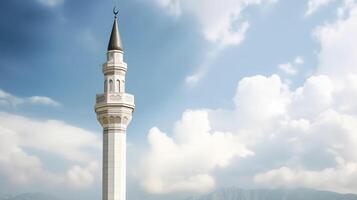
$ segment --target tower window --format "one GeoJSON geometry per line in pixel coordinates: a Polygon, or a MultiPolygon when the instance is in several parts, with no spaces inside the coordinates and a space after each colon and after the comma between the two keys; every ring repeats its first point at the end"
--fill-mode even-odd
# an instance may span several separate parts
{"type": "Polygon", "coordinates": [[[119,80],[117,80],[117,92],[121,92],[121,85],[119,80]]]}
{"type": "Polygon", "coordinates": [[[114,92],[114,84],[113,80],[109,80],[109,90],[110,92],[114,92]]]}

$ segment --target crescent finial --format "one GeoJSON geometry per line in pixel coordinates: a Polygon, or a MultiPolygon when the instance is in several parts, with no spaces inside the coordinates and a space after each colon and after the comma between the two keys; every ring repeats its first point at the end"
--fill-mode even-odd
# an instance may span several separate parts
{"type": "Polygon", "coordinates": [[[116,18],[117,16],[119,12],[120,11],[116,9],[116,5],[115,7],[114,5],[113,12],[115,16],[116,18]]]}

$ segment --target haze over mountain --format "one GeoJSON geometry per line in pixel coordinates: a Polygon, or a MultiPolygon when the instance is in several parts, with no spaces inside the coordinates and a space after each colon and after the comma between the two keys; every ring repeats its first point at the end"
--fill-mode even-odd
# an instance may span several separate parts
{"type": "MultiPolygon", "coordinates": [[[[357,194],[342,194],[333,192],[325,191],[321,191],[309,189],[252,189],[254,190],[230,187],[216,190],[215,191],[205,195],[195,196],[185,199],[188,200],[357,200],[357,194]]],[[[0,195],[0,200],[60,200],[60,198],[55,197],[51,195],[43,193],[24,193],[16,195],[0,195]]]]}
{"type": "Polygon", "coordinates": [[[21,193],[23,194],[14,195],[10,195],[0,196],[0,200],[59,200],[59,199],[50,195],[42,193],[21,193]]]}
{"type": "Polygon", "coordinates": [[[324,191],[320,191],[308,189],[263,189],[249,190],[234,188],[225,188],[223,189],[217,190],[209,194],[205,195],[188,198],[187,200],[357,200],[357,195],[353,194],[341,194],[332,192],[324,191]]]}

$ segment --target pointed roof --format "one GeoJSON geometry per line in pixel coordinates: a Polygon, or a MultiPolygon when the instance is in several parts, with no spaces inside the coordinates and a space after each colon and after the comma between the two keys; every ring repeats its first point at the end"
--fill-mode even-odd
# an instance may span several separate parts
{"type": "Polygon", "coordinates": [[[111,34],[110,39],[108,46],[108,51],[113,50],[119,50],[123,51],[120,35],[118,25],[117,18],[116,14],[114,20],[114,21],[111,34]]]}

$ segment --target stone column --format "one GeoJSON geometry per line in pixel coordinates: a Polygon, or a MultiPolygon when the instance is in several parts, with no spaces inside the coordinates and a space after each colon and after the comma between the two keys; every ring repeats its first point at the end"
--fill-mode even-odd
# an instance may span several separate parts
{"type": "Polygon", "coordinates": [[[103,200],[126,200],[126,133],[124,130],[108,128],[103,130],[103,184],[102,188],[103,192],[103,200]]]}

